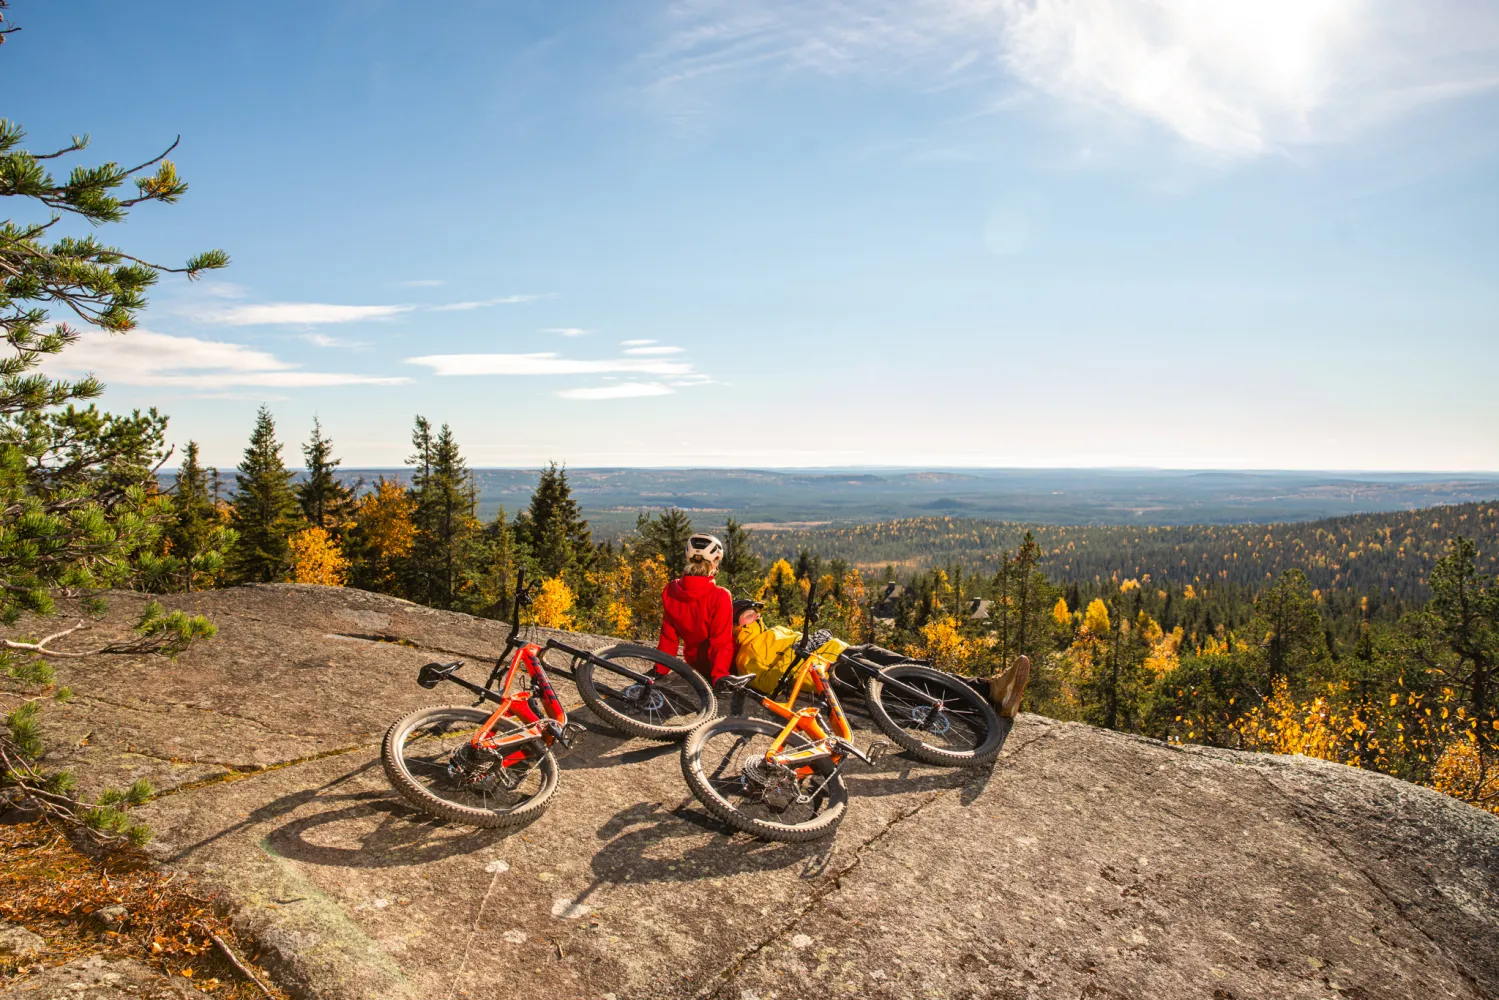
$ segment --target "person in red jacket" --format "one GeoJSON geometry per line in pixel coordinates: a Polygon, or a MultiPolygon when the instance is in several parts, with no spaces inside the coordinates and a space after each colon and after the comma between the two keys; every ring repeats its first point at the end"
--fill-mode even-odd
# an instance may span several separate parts
{"type": "Polygon", "coordinates": [[[673,656],[679,656],[714,684],[731,673],[734,657],[732,599],[730,592],[714,582],[724,551],[722,542],[714,536],[700,533],[692,535],[686,546],[687,565],[683,576],[668,583],[662,594],[663,617],[657,649],[673,656]]]}

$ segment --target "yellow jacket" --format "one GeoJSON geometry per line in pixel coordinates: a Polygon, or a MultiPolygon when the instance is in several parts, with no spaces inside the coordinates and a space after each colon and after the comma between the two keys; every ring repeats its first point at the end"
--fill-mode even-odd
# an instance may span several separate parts
{"type": "MultiPolygon", "coordinates": [[[[734,666],[736,673],[757,675],[750,687],[764,694],[772,693],[795,658],[795,647],[801,636],[800,632],[781,625],[768,628],[758,621],[738,626],[734,630],[735,647],[734,666]]],[[[812,652],[830,663],[849,646],[841,640],[834,638],[812,652]]]]}

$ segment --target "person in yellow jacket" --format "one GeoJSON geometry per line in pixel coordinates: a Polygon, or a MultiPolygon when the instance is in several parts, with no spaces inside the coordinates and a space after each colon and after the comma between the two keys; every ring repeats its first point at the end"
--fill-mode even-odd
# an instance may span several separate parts
{"type": "MultiPolygon", "coordinates": [[[[795,658],[797,644],[801,638],[801,632],[782,625],[767,627],[759,616],[760,602],[741,599],[734,602],[735,627],[733,635],[735,644],[734,667],[736,673],[755,675],[749,686],[763,694],[772,694],[795,658]]],[[[849,646],[822,629],[810,637],[812,652],[830,663],[849,646]]]]}
{"type": "MultiPolygon", "coordinates": [[[[767,627],[759,617],[763,602],[739,599],[732,602],[735,651],[733,663],[735,673],[755,675],[749,686],[763,694],[771,695],[794,660],[801,633],[786,626],[767,627]]],[[[1000,717],[1013,718],[1017,715],[1029,677],[1030,663],[1028,656],[1020,655],[1004,671],[981,682],[1000,717]]],[[[808,638],[813,654],[831,664],[850,646],[822,629],[808,638]]],[[[885,664],[904,659],[899,654],[870,645],[855,648],[855,653],[885,664]]]]}

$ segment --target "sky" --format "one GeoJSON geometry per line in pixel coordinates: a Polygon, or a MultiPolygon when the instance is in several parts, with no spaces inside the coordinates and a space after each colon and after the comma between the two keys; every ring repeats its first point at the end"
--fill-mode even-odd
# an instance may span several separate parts
{"type": "Polygon", "coordinates": [[[164,277],[132,334],[88,333],[48,370],[99,374],[109,409],[156,407],[169,415],[172,442],[200,441],[206,462],[234,466],[261,404],[271,407],[291,465],[316,416],[349,467],[401,464],[416,414],[450,425],[471,465],[672,466],[1060,466],[1499,471],[1499,4],[1477,0],[665,0],[398,3],[313,0],[253,4],[12,0],[0,63],[4,115],[26,127],[33,152],[91,134],[82,162],[147,160],[181,135],[172,158],[192,188],[178,206],[146,205],[98,236],[165,265],[220,246],[233,264],[195,283],[164,277]]]}

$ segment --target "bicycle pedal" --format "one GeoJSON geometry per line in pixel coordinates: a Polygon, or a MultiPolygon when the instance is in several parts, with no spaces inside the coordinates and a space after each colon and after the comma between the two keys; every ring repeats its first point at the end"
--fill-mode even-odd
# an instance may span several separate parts
{"type": "Polygon", "coordinates": [[[572,749],[576,741],[582,734],[587,732],[587,728],[580,723],[569,722],[558,732],[557,739],[566,749],[572,749]]]}
{"type": "Polygon", "coordinates": [[[867,752],[866,757],[867,761],[870,766],[874,766],[893,748],[889,742],[882,740],[876,740],[871,743],[867,752]]]}

